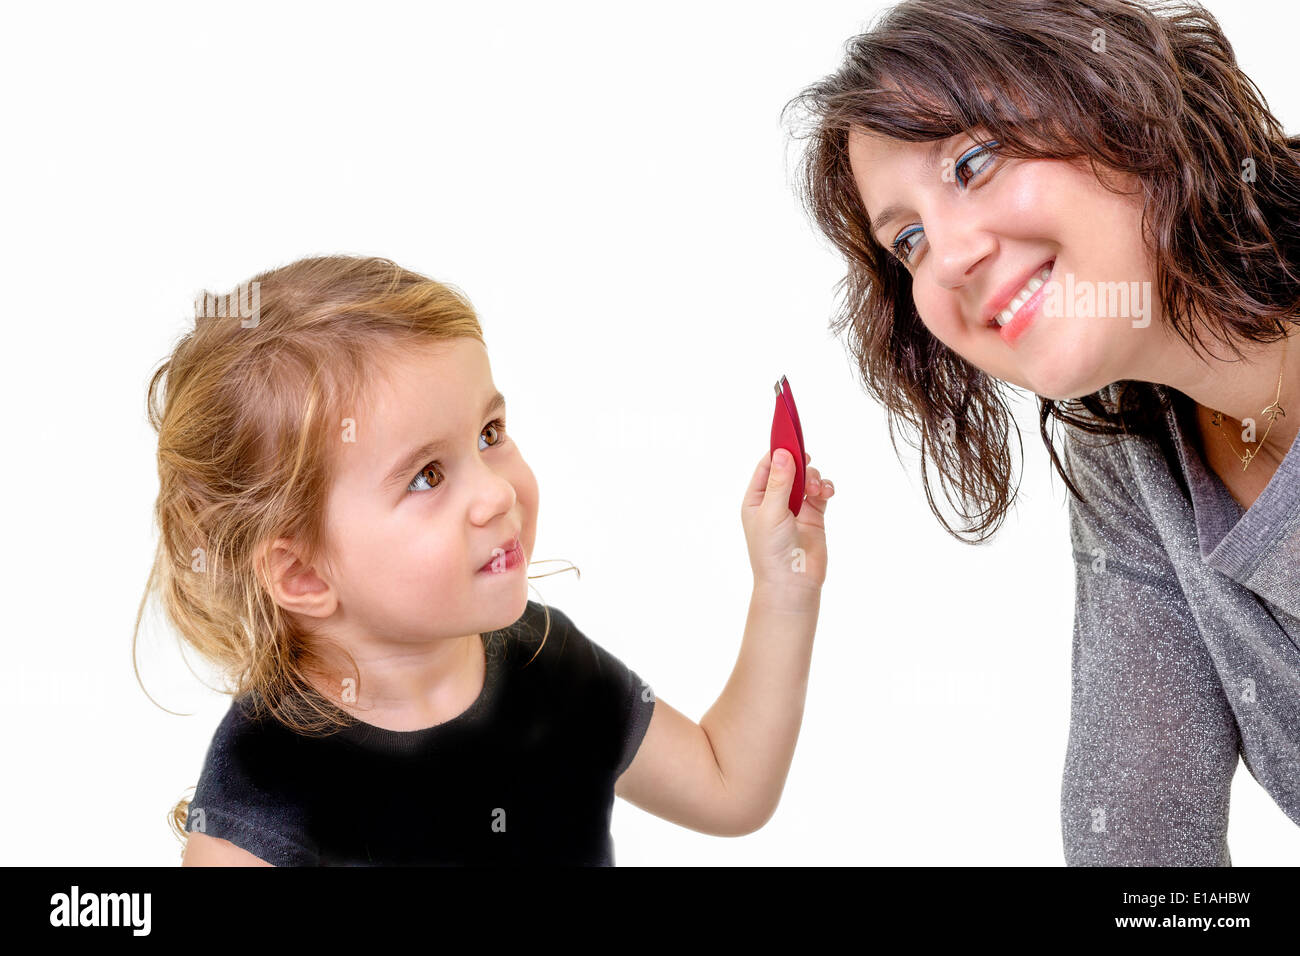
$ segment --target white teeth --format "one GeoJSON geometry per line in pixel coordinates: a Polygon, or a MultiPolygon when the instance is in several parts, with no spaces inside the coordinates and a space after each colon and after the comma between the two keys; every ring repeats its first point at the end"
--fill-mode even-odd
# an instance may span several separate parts
{"type": "Polygon", "coordinates": [[[1007,308],[1003,310],[997,315],[996,319],[998,326],[1005,326],[1013,317],[1015,313],[1028,299],[1032,294],[1046,282],[1051,272],[1052,266],[1047,266],[1039,273],[1031,278],[1017,295],[1012,299],[1007,308]]]}

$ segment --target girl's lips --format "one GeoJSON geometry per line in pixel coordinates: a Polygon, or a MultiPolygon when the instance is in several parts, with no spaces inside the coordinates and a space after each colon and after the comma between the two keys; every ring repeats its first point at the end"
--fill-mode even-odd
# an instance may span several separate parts
{"type": "Polygon", "coordinates": [[[516,538],[510,550],[495,555],[479,569],[479,572],[490,572],[494,570],[495,563],[498,571],[511,570],[519,566],[522,562],[522,553],[520,541],[516,538]]]}

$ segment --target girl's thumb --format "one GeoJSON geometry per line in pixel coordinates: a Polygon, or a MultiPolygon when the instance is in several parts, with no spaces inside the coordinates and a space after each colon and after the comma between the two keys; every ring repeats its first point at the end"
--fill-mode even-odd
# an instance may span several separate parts
{"type": "Polygon", "coordinates": [[[786,483],[790,478],[793,471],[793,458],[785,448],[778,448],[774,453],[769,478],[769,486],[774,486],[786,483]]]}

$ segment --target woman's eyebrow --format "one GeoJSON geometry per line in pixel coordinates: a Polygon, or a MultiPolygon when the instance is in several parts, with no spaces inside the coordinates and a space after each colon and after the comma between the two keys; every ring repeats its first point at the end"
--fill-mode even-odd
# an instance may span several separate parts
{"type": "MultiPolygon", "coordinates": [[[[869,232],[874,235],[907,212],[907,206],[895,203],[887,206],[874,218],[869,216],[868,223],[869,232]]],[[[928,150],[922,168],[927,173],[933,171],[938,164],[940,155],[953,137],[948,137],[934,142],[928,150]]]]}
{"type": "MultiPolygon", "coordinates": [[[[404,477],[418,464],[422,464],[447,448],[451,442],[447,439],[439,439],[427,442],[405,454],[383,480],[381,487],[387,487],[399,478],[404,477]]],[[[492,412],[506,407],[506,399],[501,392],[497,391],[489,399],[481,416],[485,417],[492,412]]]]}

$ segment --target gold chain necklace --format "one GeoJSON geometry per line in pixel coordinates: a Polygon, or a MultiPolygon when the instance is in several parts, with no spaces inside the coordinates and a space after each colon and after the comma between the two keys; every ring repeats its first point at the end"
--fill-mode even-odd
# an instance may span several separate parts
{"type": "Polygon", "coordinates": [[[1244,472],[1256,456],[1258,449],[1263,446],[1273,423],[1278,416],[1285,416],[1285,412],[1279,404],[1280,396],[1280,391],[1285,363],[1286,350],[1289,343],[1289,337],[1284,340],[1282,368],[1279,372],[1278,388],[1274,403],[1263,409],[1261,414],[1268,418],[1268,427],[1254,450],[1247,450],[1244,456],[1237,453],[1221,426],[1223,413],[1219,411],[1214,411],[1211,420],[1213,426],[1220,429],[1220,433],[1228,444],[1233,453],[1242,463],[1244,472]]]}

